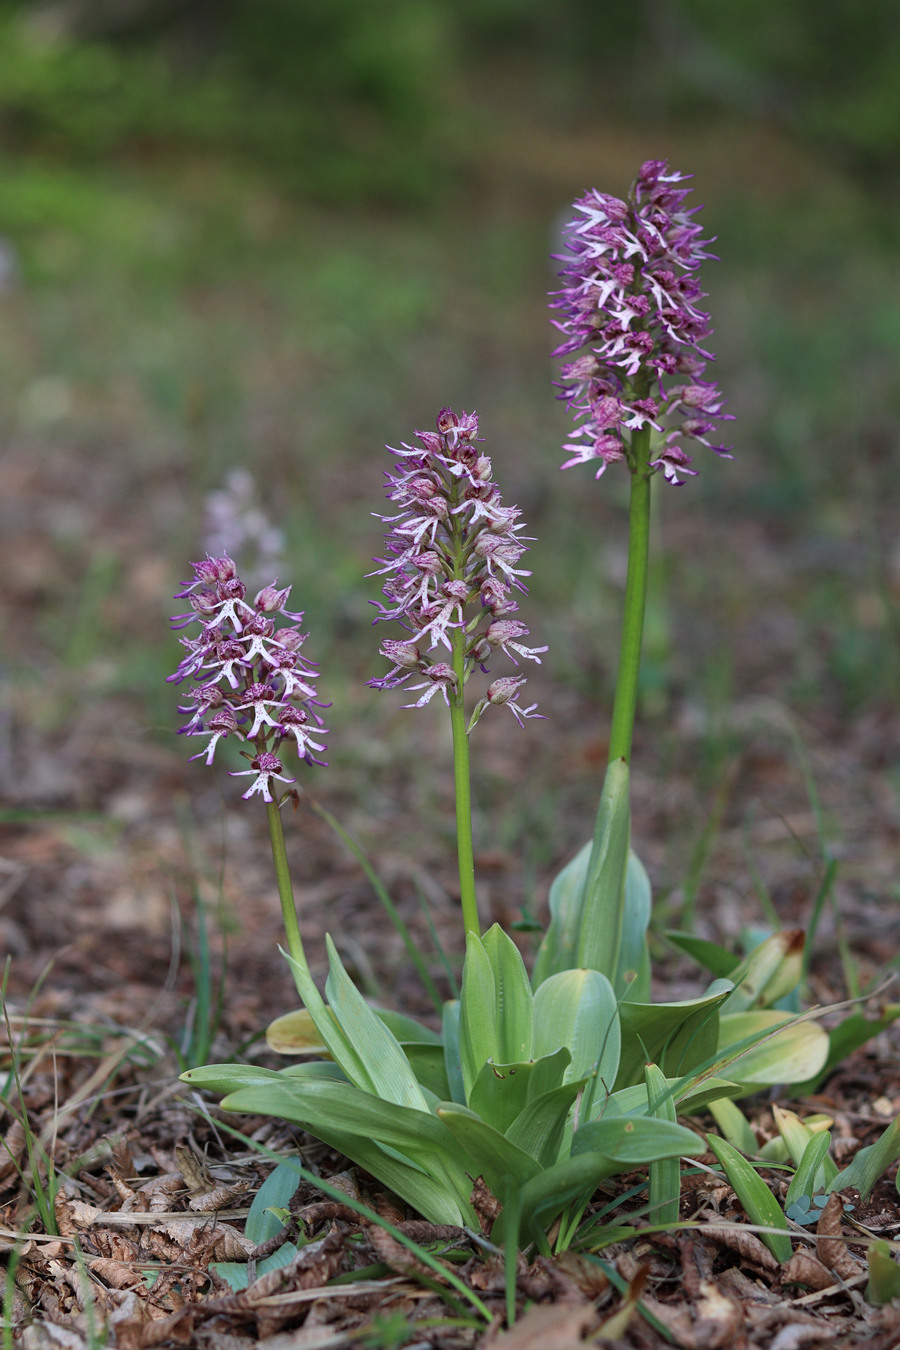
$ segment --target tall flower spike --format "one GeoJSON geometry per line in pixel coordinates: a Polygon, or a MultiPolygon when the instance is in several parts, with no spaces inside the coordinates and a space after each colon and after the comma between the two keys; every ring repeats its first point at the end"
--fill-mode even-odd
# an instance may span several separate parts
{"type": "Polygon", "coordinates": [[[194,578],[175,598],[187,598],[192,610],[171,620],[173,628],[182,629],[199,621],[200,635],[179,638],[186,654],[168,682],[194,681],[187,703],[178,710],[192,715],[179,733],[207,737],[206,747],[191,758],[203,758],[211,766],[219,742],[231,736],[252,744],[251,767],[232,776],[256,775],[244,798],[259,792],[265,802],[272,803],[274,780],[290,784],[295,780],[284,775],[278,752],[283,741],[294,741],[298,757],[313,765],[325,763],[315,756],[325,748],[318,738],[326,731],[315,708],[324,707],[315,696],[314,684],[319,672],[299,651],[306,638],[299,628],[303,615],[286,609],[291,587],[278,589],[275,581],[258,592],[252,603],[230,557],[208,557],[193,565],[194,578]],[[288,626],[278,628],[277,619],[288,620],[288,626]]]}
{"type": "Polygon", "coordinates": [[[652,433],[649,466],[678,486],[683,475],[697,476],[683,441],[695,441],[730,459],[727,448],[708,439],[719,421],[732,420],[716,384],[701,378],[712,355],[703,345],[711,333],[709,317],[698,305],[704,297],[697,276],[701,263],[712,256],[693,217],[700,208],[682,209],[690,190],[679,186],[689,176],[670,171],[666,162],[654,160],[643,164],[626,202],[593,189],[574,203],[575,216],[564,229],[563,286],[550,303],[562,316],[552,321],[565,337],[553,355],[575,357],[560,368],[560,396],[572,410],[577,426],[563,448],[569,456],[561,467],[596,463],[598,479],[609,464],[625,459],[634,473],[630,434],[649,426],[652,433]]]}
{"type": "MultiPolygon", "coordinates": [[[[368,681],[371,687],[387,690],[406,685],[407,692],[426,691],[410,706],[421,707],[439,692],[447,703],[462,699],[463,688],[477,666],[487,674],[489,660],[500,650],[517,665],[517,656],[539,663],[546,646],[529,648],[519,641],[530,632],[523,622],[509,617],[519,608],[511,593],[528,593],[523,579],[531,574],[518,565],[526,550],[518,508],[502,506],[499,490],[493,481],[491,460],[478,449],[478,421],[476,413],[456,414],[447,407],[437,416],[436,431],[416,431],[419,446],[406,445],[392,452],[402,460],[387,475],[389,499],[397,513],[381,517],[390,528],[376,573],[386,578],[376,620],[397,620],[410,632],[409,640],[387,639],[380,651],[393,665],[387,676],[368,681]],[[457,665],[429,654],[443,647],[457,665]]],[[[481,698],[469,724],[470,731],[487,706],[498,700],[481,698]]],[[[515,688],[524,684],[524,676],[518,676],[515,688]]],[[[538,716],[531,707],[526,715],[538,716]]]]}

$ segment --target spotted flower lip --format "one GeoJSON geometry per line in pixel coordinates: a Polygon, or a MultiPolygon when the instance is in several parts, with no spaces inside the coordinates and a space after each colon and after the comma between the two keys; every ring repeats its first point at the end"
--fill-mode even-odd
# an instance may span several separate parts
{"type": "Polygon", "coordinates": [[[477,666],[487,673],[487,663],[500,651],[518,665],[515,654],[538,663],[546,647],[527,647],[519,641],[530,632],[522,621],[510,618],[519,609],[512,593],[527,594],[525,580],[531,573],[519,565],[527,549],[518,507],[503,505],[490,458],[479,449],[478,418],[474,412],[457,414],[447,406],[438,413],[435,431],[416,431],[417,446],[403,443],[395,453],[400,461],[386,476],[394,513],[380,517],[389,527],[383,557],[377,559],[374,574],[385,578],[375,621],[396,620],[409,632],[408,640],[386,640],[379,650],[393,665],[387,675],[368,681],[369,687],[424,693],[407,707],[422,707],[440,692],[445,702],[462,699],[464,686],[477,666]],[[450,663],[430,654],[441,647],[451,654],[464,633],[462,681],[450,663]]]}
{"type": "Polygon", "coordinates": [[[641,168],[626,201],[593,189],[574,202],[574,217],[564,229],[563,288],[552,296],[551,307],[561,315],[552,321],[564,336],[553,355],[573,358],[560,368],[559,396],[572,411],[576,426],[563,448],[568,456],[562,468],[591,462],[599,479],[609,464],[624,460],[635,470],[631,448],[633,432],[651,430],[650,470],[661,471],[676,486],[683,481],[679,475],[697,476],[684,441],[697,441],[724,458],[732,458],[726,447],[709,439],[719,421],[733,420],[716,385],[701,378],[713,356],[704,345],[711,334],[709,315],[699,307],[703,296],[697,275],[702,262],[713,257],[693,217],[700,208],[684,209],[690,189],[680,186],[691,176],[671,171],[666,161],[648,160],[641,168]]]}
{"type": "Polygon", "coordinates": [[[316,708],[327,707],[316,696],[315,682],[320,674],[301,651],[307,636],[299,630],[303,615],[286,609],[291,587],[278,588],[276,581],[258,591],[252,603],[230,557],[207,557],[194,565],[194,581],[185,585],[175,598],[190,600],[192,613],[174,617],[172,627],[179,630],[199,621],[200,635],[179,638],[185,654],[169,682],[195,681],[180,712],[192,714],[179,734],[208,737],[205,748],[192,757],[212,766],[218,744],[230,736],[250,744],[257,750],[250,769],[240,773],[257,775],[244,797],[260,794],[267,803],[273,801],[273,783],[296,781],[282,774],[282,763],[276,752],[284,741],[293,741],[298,757],[310,764],[325,764],[318,756],[325,748],[320,738],[327,731],[316,708]],[[288,620],[288,626],[278,627],[279,620],[288,620]]]}

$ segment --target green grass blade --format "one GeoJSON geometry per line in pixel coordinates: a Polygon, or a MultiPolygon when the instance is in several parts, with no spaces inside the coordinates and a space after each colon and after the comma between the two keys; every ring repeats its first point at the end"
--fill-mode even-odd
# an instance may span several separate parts
{"type": "MultiPolygon", "coordinates": [[[[680,1164],[678,1159],[659,1159],[652,1160],[649,1167],[649,1204],[648,1211],[653,1222],[662,1225],[678,1222],[679,1214],[680,1190],[680,1164]]],[[[646,1064],[645,1075],[648,1103],[648,1113],[661,1120],[676,1122],[676,1107],[672,1096],[668,1089],[668,1080],[656,1064],[646,1064]]]]}

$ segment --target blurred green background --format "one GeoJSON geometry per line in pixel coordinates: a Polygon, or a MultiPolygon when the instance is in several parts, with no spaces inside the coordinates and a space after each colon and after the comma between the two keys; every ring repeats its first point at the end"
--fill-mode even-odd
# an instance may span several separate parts
{"type": "MultiPolygon", "coordinates": [[[[0,5],[0,205],[2,505],[7,668],[17,680],[15,716],[51,739],[74,724],[108,730],[110,715],[171,747],[172,692],[161,680],[176,660],[164,623],[172,591],[198,550],[204,499],[236,465],[254,472],[262,505],[287,537],[283,582],[293,580],[334,700],[332,759],[375,761],[379,735],[403,748],[407,715],[362,685],[382,668],[366,608],[378,585],[362,578],[379,546],[383,445],[407,439],[445,404],[477,409],[505,498],[520,504],[534,536],[532,597],[525,607],[535,640],[552,644],[536,690],[569,729],[589,723],[599,763],[611,692],[625,541],[625,478],[557,470],[567,417],[553,398],[546,292],[555,284],[549,255],[568,204],[590,185],[623,195],[642,160],[663,157],[695,176],[696,198],[721,260],[706,267],[719,380],[729,397],[736,462],[697,461],[702,475],[677,492],[661,485],[645,680],[644,739],[705,729],[713,776],[731,710],[752,693],[781,700],[828,735],[893,713],[898,685],[900,310],[898,256],[900,11],[893,0],[610,0],[8,0],[0,5]]],[[[896,770],[894,734],[877,738],[886,771],[896,770]]]]}

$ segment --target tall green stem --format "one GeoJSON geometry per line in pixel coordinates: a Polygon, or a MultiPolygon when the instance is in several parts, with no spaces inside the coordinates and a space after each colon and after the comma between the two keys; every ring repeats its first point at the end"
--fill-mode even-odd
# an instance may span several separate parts
{"type": "Polygon", "coordinates": [[[285,931],[290,955],[303,966],[307,965],[300,932],[285,846],[281,815],[278,804],[274,801],[267,803],[267,813],[273,857],[285,931]]]}
{"type": "Polygon", "coordinates": [[[651,472],[647,467],[650,445],[650,427],[634,433],[632,444],[633,462],[631,484],[627,577],[618,671],[609,747],[610,762],[621,757],[630,762],[633,728],[636,708],[647,586],[649,549],[651,472]]]}
{"type": "Polygon", "coordinates": [[[465,930],[480,936],[474,874],[469,749],[464,706],[464,687],[466,634],[463,629],[455,628],[451,630],[452,664],[456,679],[454,687],[448,691],[453,741],[458,856],[461,902],[465,930]]]}

